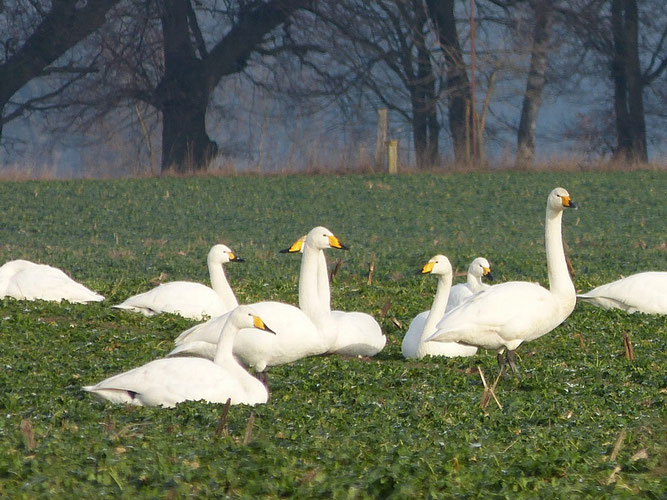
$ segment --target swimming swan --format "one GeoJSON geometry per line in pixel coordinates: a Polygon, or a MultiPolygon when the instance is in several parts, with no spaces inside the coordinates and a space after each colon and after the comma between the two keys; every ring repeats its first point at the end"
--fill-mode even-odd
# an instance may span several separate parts
{"type": "Polygon", "coordinates": [[[577,295],[578,299],[606,309],[619,308],[629,313],[640,312],[652,314],[667,314],[667,272],[641,272],[598,287],[584,294],[577,295]]]}
{"type": "MultiPolygon", "coordinates": [[[[276,336],[268,338],[257,330],[245,329],[240,332],[234,344],[234,353],[246,364],[261,372],[268,366],[284,364],[309,356],[326,353],[333,339],[326,336],[328,332],[320,330],[305,311],[292,305],[276,302],[260,302],[251,305],[257,312],[276,331],[276,336]]],[[[226,321],[224,315],[185,331],[175,340],[176,346],[168,355],[196,355],[210,358],[214,352],[217,339],[214,332],[219,331],[219,323],[226,321]]],[[[321,228],[316,243],[313,238],[310,245],[319,248],[345,248],[335,236],[328,230],[321,228]]],[[[310,268],[307,255],[311,252],[303,252],[300,281],[310,268]]]]}
{"type": "Polygon", "coordinates": [[[353,356],[373,356],[382,350],[387,341],[377,321],[369,314],[358,312],[331,311],[330,291],[324,247],[321,243],[323,239],[333,234],[327,229],[320,226],[312,229],[305,238],[299,239],[286,251],[292,253],[301,251],[303,253],[299,287],[299,306],[311,319],[330,342],[327,352],[353,356]]]}
{"type": "Polygon", "coordinates": [[[487,259],[482,257],[478,257],[473,260],[468,269],[467,274],[467,282],[455,285],[451,288],[445,312],[449,311],[456,307],[473,295],[484,289],[487,289],[491,286],[482,282],[482,277],[485,277],[493,282],[493,278],[491,274],[490,265],[487,259]]]}
{"type": "Polygon", "coordinates": [[[524,342],[534,340],[556,328],[570,315],[576,303],[575,290],[567,268],[561,231],[563,209],[575,206],[564,188],[556,188],[548,195],[546,207],[545,240],[547,265],[550,289],[546,289],[534,283],[518,281],[501,283],[479,293],[444,316],[437,326],[437,331],[426,341],[447,342],[458,342],[469,345],[496,350],[502,374],[505,367],[502,354],[507,348],[510,365],[516,372],[513,351],[524,342]]]}
{"type": "Polygon", "coordinates": [[[109,378],[93,386],[84,386],[83,390],[90,392],[100,399],[140,406],[155,406],[172,407],[181,402],[202,400],[214,403],[225,403],[229,397],[232,404],[244,404],[253,405],[268,402],[268,392],[264,384],[250,374],[237,362],[232,353],[232,346],[240,329],[251,328],[274,333],[249,306],[240,306],[232,311],[219,334],[216,353],[213,361],[192,357],[166,358],[155,360],[142,366],[109,378]]]}
{"type": "Polygon", "coordinates": [[[41,300],[58,302],[65,300],[74,303],[98,302],[104,300],[103,296],[92,291],[83,285],[73,280],[61,270],[44,264],[37,264],[21,259],[7,262],[0,269],[0,298],[9,297],[25,300],[41,300]]]}
{"type": "Polygon", "coordinates": [[[111,307],[142,313],[146,316],[151,316],[161,313],[172,313],[193,319],[202,319],[206,317],[216,317],[225,313],[238,306],[238,302],[228,282],[223,269],[223,264],[230,262],[243,262],[229,247],[221,244],[216,244],[210,250],[207,257],[207,261],[212,287],[200,283],[185,281],[175,281],[162,284],[146,292],[130,297],[120,304],[111,307]]]}
{"type": "Polygon", "coordinates": [[[427,355],[452,357],[459,356],[473,356],[477,351],[477,347],[464,345],[453,342],[425,342],[424,340],[435,332],[437,323],[444,315],[450,293],[453,272],[450,262],[446,256],[436,255],[423,266],[421,274],[430,274],[438,276],[438,282],[436,292],[431,309],[420,313],[412,320],[402,342],[402,353],[405,358],[421,358],[427,355]]]}

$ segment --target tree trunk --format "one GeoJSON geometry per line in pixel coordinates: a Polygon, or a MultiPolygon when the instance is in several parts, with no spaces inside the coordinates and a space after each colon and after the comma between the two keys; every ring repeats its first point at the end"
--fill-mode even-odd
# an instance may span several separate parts
{"type": "Polygon", "coordinates": [[[0,139],[3,124],[22,115],[20,112],[11,117],[6,117],[1,113],[13,95],[32,80],[40,76],[46,68],[78,43],[87,37],[105,23],[107,12],[120,0],[99,0],[82,4],[76,0],[51,1],[52,6],[26,42],[0,66],[0,127],[0,139]]]}
{"type": "Polygon", "coordinates": [[[419,31],[415,30],[415,40],[417,40],[417,71],[416,78],[411,90],[414,96],[412,100],[413,116],[413,132],[417,163],[419,170],[439,164],[439,153],[438,149],[439,129],[436,112],[437,99],[435,93],[435,79],[430,58],[430,53],[424,43],[421,29],[427,21],[425,17],[418,20],[419,25],[419,31]]]}
{"type": "Polygon", "coordinates": [[[614,83],[614,103],[617,144],[615,156],[633,162],[644,162],[648,160],[646,140],[646,134],[643,101],[643,81],[640,68],[638,50],[638,16],[636,0],[611,0],[611,21],[613,44],[613,56],[611,68],[611,76],[614,83]]]}
{"type": "Polygon", "coordinates": [[[458,164],[466,161],[466,147],[470,142],[469,134],[472,129],[472,123],[470,114],[467,110],[471,101],[471,89],[458,36],[454,14],[454,0],[426,0],[430,17],[437,31],[438,39],[444,53],[447,71],[446,86],[448,97],[449,124],[453,142],[455,159],[458,164]]]}
{"type": "Polygon", "coordinates": [[[625,8],[626,58],[626,70],[628,89],[628,101],[631,136],[631,156],[633,161],[648,162],[645,116],[643,101],[643,92],[644,84],[640,66],[638,40],[638,9],[637,0],[625,0],[625,8]]]}
{"type": "Polygon", "coordinates": [[[551,30],[551,24],[553,13],[551,1],[541,1],[532,3],[535,20],[530,64],[522,108],[517,140],[516,165],[522,167],[530,166],[533,160],[535,148],[535,133],[538,115],[545,83],[545,75],[547,66],[549,38],[551,30]]]}

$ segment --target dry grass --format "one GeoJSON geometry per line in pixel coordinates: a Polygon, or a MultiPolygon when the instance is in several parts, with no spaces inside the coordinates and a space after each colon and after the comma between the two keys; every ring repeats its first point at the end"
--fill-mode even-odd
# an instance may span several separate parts
{"type": "MultiPolygon", "coordinates": [[[[581,172],[594,171],[607,172],[611,171],[660,170],[667,170],[667,158],[657,158],[648,163],[630,163],[626,161],[598,159],[594,160],[585,160],[574,158],[554,158],[538,162],[527,168],[517,167],[511,157],[477,165],[447,161],[439,165],[421,169],[399,161],[399,173],[463,173],[467,172],[519,170],[524,171],[542,171],[581,172]]],[[[194,171],[183,173],[170,170],[158,175],[174,177],[209,176],[264,175],[275,176],[302,174],[311,175],[336,175],[382,173],[384,170],[377,169],[371,156],[361,153],[351,161],[350,155],[341,154],[338,158],[331,158],[327,161],[306,161],[303,166],[286,165],[268,170],[246,165],[242,166],[227,158],[219,160],[206,171],[194,171]]],[[[53,165],[39,165],[35,164],[21,165],[15,164],[0,167],[0,181],[59,180],[82,179],[136,178],[151,177],[155,175],[145,169],[114,165],[99,165],[64,175],[53,165]]]]}

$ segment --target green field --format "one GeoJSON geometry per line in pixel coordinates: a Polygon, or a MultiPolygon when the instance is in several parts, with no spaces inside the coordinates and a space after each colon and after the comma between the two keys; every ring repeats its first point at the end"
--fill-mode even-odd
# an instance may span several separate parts
{"type": "Polygon", "coordinates": [[[478,254],[489,258],[497,281],[524,279],[547,283],[543,235],[545,196],[556,186],[566,187],[580,208],[564,213],[564,232],[577,290],[585,290],[641,270],[667,270],[667,171],[593,173],[484,173],[448,175],[242,177],[0,183],[0,264],[19,257],[56,266],[108,298],[93,306],[0,300],[0,498],[186,497],[191,496],[358,498],[375,497],[664,498],[667,493],[666,415],[667,383],[667,329],[665,317],[606,311],[581,303],[567,321],[551,333],[517,349],[524,377],[501,380],[496,391],[502,410],[492,401],[484,410],[480,405],[483,389],[477,366],[491,378],[497,371],[494,352],[483,352],[472,358],[405,361],[399,347],[412,316],[430,307],[436,279],[414,275],[433,254],[444,253],[461,273],[478,254]],[[195,322],[168,315],[148,319],[108,307],[153,286],[156,279],[209,281],[204,259],[212,243],[224,242],[247,262],[226,265],[226,273],[241,303],[272,299],[297,304],[298,256],[276,253],[317,224],[330,228],[352,250],[328,252],[329,263],[344,259],[331,289],[334,309],[368,311],[379,320],[388,338],[386,349],[373,359],[316,357],[269,369],[270,402],[256,407],[232,406],[224,433],[215,435],[224,405],[185,403],[174,409],[124,407],[100,403],[80,388],[168,353],[176,336],[195,322]],[[623,333],[632,340],[635,361],[625,357],[623,333]],[[370,261],[376,262],[372,285],[366,284],[370,261]],[[243,440],[252,414],[255,418],[247,444],[243,440]]]}

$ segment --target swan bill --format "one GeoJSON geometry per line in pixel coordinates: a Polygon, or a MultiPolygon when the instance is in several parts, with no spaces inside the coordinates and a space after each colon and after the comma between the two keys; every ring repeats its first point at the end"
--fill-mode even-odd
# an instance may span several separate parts
{"type": "Polygon", "coordinates": [[[255,328],[265,331],[272,334],[276,335],[276,332],[271,329],[267,326],[265,324],[262,319],[258,316],[252,315],[253,320],[253,324],[255,328]]]}
{"type": "Polygon", "coordinates": [[[343,245],[337,237],[333,235],[329,235],[328,237],[330,246],[333,248],[345,250],[349,250],[349,247],[343,245]]]}
{"type": "Polygon", "coordinates": [[[304,235],[292,244],[289,248],[281,250],[280,251],[279,253],[297,253],[301,252],[306,239],[306,235],[304,235]]]}

